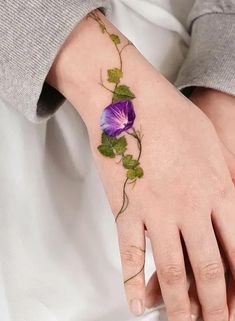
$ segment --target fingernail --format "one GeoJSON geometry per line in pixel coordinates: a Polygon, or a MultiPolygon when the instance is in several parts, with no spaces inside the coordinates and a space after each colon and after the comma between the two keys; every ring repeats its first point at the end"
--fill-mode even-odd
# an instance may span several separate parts
{"type": "Polygon", "coordinates": [[[191,319],[192,321],[196,321],[198,318],[199,317],[194,314],[191,314],[191,319]]]}
{"type": "Polygon", "coordinates": [[[235,314],[232,314],[229,319],[229,321],[235,321],[235,314]]]}
{"type": "Polygon", "coordinates": [[[132,313],[138,316],[142,315],[144,311],[144,309],[143,302],[141,300],[137,299],[133,299],[131,302],[130,306],[131,308],[132,313]]]}

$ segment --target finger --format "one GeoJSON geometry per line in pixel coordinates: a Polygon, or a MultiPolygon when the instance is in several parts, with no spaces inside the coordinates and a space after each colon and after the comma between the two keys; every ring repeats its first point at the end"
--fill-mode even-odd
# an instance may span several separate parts
{"type": "Polygon", "coordinates": [[[192,278],[191,281],[189,289],[189,294],[191,309],[191,315],[192,321],[195,321],[199,319],[202,313],[201,311],[201,307],[197,293],[196,284],[194,278],[192,278]]]}
{"type": "Polygon", "coordinates": [[[191,320],[190,313],[190,303],[188,293],[188,287],[186,274],[184,260],[179,231],[176,225],[171,227],[169,223],[166,228],[159,221],[157,226],[150,225],[152,226],[147,227],[149,232],[151,242],[153,250],[157,273],[158,278],[161,289],[163,300],[165,304],[168,318],[169,321],[187,321],[191,320]]]}
{"type": "MultiPolygon", "coordinates": [[[[190,273],[187,273],[190,283],[189,291],[189,295],[191,307],[191,313],[192,321],[194,321],[199,320],[202,316],[202,312],[201,307],[197,293],[196,285],[194,277],[192,271],[188,272],[190,273]]],[[[235,293],[234,288],[232,288],[233,294],[231,297],[234,301],[231,301],[232,306],[233,306],[232,310],[235,314],[235,306],[234,307],[235,300],[235,293]]],[[[222,260],[224,271],[225,274],[227,270],[225,260],[222,255],[222,260]]],[[[234,316],[234,320],[230,320],[232,321],[235,321],[235,315],[234,316]]]]}
{"type": "MultiPolygon", "coordinates": [[[[189,295],[191,307],[191,313],[192,321],[195,321],[202,317],[202,312],[201,307],[197,293],[196,285],[194,277],[192,271],[191,271],[188,273],[187,274],[190,281],[189,294],[189,295]]],[[[225,260],[222,255],[221,260],[222,258],[222,260],[224,271],[225,274],[227,270],[225,260]]],[[[235,295],[232,296],[235,298],[235,295]]],[[[234,295],[235,293],[235,291],[234,290],[234,295]]],[[[235,321],[235,317],[234,320],[232,321],[235,321]]],[[[234,311],[235,313],[235,308],[234,311]]]]}
{"type": "Polygon", "coordinates": [[[228,292],[227,290],[229,312],[229,321],[235,321],[235,282],[231,274],[229,275],[228,286],[228,292]]]}
{"type": "Polygon", "coordinates": [[[142,222],[133,222],[126,216],[124,221],[121,217],[118,221],[117,226],[122,266],[123,275],[125,291],[128,303],[132,312],[133,313],[138,316],[143,314],[144,310],[145,302],[145,281],[144,274],[145,252],[145,243],[144,226],[142,222]]]}
{"type": "MultiPolygon", "coordinates": [[[[226,287],[222,261],[219,249],[213,228],[211,220],[203,221],[199,219],[193,223],[196,232],[192,233],[187,227],[187,225],[181,227],[181,231],[184,239],[196,282],[197,291],[202,310],[203,317],[205,321],[227,320],[228,316],[227,300],[226,295],[226,287]]],[[[189,225],[192,225],[191,221],[189,225]]]]}
{"type": "Polygon", "coordinates": [[[188,290],[190,300],[190,304],[191,308],[190,309],[191,313],[191,317],[192,321],[194,321],[198,320],[201,315],[201,308],[197,293],[196,285],[192,269],[190,261],[188,255],[184,240],[181,234],[181,240],[183,251],[186,268],[186,270],[189,286],[189,292],[188,290]]]}
{"type": "Polygon", "coordinates": [[[217,235],[222,245],[224,251],[226,255],[230,269],[235,280],[235,189],[233,188],[231,192],[226,195],[224,193],[224,200],[221,200],[219,204],[216,206],[214,211],[212,215],[212,220],[214,224],[217,235]]]}
{"type": "Polygon", "coordinates": [[[162,296],[160,287],[156,271],[155,271],[148,282],[146,289],[146,293],[145,306],[148,308],[152,308],[157,305],[162,303],[162,296]]]}

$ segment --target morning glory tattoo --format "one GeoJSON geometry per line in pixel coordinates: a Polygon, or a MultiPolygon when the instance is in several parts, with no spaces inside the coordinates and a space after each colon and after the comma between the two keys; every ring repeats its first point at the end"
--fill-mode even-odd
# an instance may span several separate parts
{"type": "Polygon", "coordinates": [[[102,32],[107,35],[115,46],[120,62],[119,66],[107,70],[107,82],[114,85],[113,90],[105,85],[102,78],[102,69],[100,73],[100,84],[103,88],[112,93],[112,102],[103,110],[100,121],[101,131],[102,129],[101,144],[97,147],[99,152],[105,157],[114,158],[119,158],[118,164],[121,164],[124,168],[126,172],[126,177],[123,184],[122,193],[122,203],[118,212],[115,217],[115,221],[125,212],[129,204],[129,197],[126,190],[128,184],[133,184],[134,188],[135,183],[145,175],[140,163],[142,148],[142,138],[143,136],[140,129],[137,130],[134,126],[136,116],[133,101],[136,97],[129,87],[120,80],[123,78],[123,70],[122,51],[128,46],[133,44],[129,41],[123,45],[118,35],[110,33],[101,19],[94,11],[87,16],[97,22],[102,32]],[[128,145],[127,136],[136,141],[138,154],[135,158],[132,154],[128,153],[128,145]]]}

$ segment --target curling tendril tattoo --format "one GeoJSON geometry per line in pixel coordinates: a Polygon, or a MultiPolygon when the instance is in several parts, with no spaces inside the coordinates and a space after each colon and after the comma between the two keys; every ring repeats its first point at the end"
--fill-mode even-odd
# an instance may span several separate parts
{"type": "Polygon", "coordinates": [[[110,158],[121,157],[119,163],[122,163],[122,165],[126,171],[126,176],[122,190],[122,204],[115,218],[115,223],[120,215],[125,212],[129,204],[129,198],[126,190],[127,188],[127,184],[133,184],[133,187],[139,178],[143,178],[144,172],[140,164],[142,149],[142,135],[141,130],[136,130],[134,127],[134,123],[136,116],[132,100],[136,98],[134,94],[129,87],[121,82],[123,75],[123,65],[122,54],[124,49],[133,44],[129,41],[124,45],[121,44],[121,40],[118,35],[110,33],[97,13],[93,12],[87,16],[97,22],[102,32],[107,35],[115,46],[119,59],[120,66],[107,70],[107,81],[115,87],[111,89],[105,85],[102,76],[102,69],[100,72],[100,84],[103,88],[112,93],[112,100],[111,104],[104,108],[101,116],[100,125],[102,130],[101,143],[97,148],[102,155],[110,158]],[[137,158],[127,152],[128,143],[126,137],[126,134],[137,141],[138,153],[137,158]]]}
{"type": "MultiPolygon", "coordinates": [[[[132,184],[135,186],[136,181],[144,176],[144,172],[140,164],[140,160],[142,152],[142,135],[141,130],[137,130],[133,127],[136,116],[132,100],[136,98],[134,94],[128,86],[121,83],[121,79],[123,76],[123,68],[122,53],[125,48],[133,44],[129,41],[120,48],[121,44],[120,36],[110,33],[97,13],[93,12],[87,16],[97,22],[102,32],[106,34],[113,43],[118,54],[120,64],[118,68],[108,69],[107,72],[107,81],[112,84],[114,84],[114,89],[111,89],[104,84],[102,77],[102,70],[100,70],[100,84],[103,88],[112,93],[112,100],[111,104],[104,108],[101,116],[100,125],[102,130],[101,143],[97,148],[102,155],[110,158],[121,157],[118,163],[121,163],[126,171],[126,178],[123,184],[122,193],[122,204],[115,218],[115,223],[120,215],[124,213],[129,204],[129,198],[126,190],[127,184],[132,184]],[[136,140],[138,151],[138,156],[135,158],[127,152],[128,143],[125,135],[119,136],[124,133],[136,140]]],[[[124,281],[124,285],[144,271],[144,263],[140,270],[134,275],[124,281]]],[[[145,250],[138,248],[141,252],[145,253],[145,250]]]]}

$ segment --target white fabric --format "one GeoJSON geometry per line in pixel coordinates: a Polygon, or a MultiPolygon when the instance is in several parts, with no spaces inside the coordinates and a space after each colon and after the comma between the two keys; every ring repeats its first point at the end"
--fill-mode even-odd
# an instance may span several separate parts
{"type": "MultiPolygon", "coordinates": [[[[37,125],[30,123],[14,110],[7,107],[1,101],[0,112],[0,225],[0,321],[129,321],[135,319],[128,311],[123,290],[116,229],[106,198],[91,157],[86,129],[80,118],[71,105],[67,103],[45,124],[37,125]]],[[[173,80],[184,57],[188,41],[188,36],[183,25],[192,1],[186,0],[113,0],[113,21],[136,45],[151,63],[162,71],[169,79],[173,80]]],[[[144,321],[165,320],[165,312],[162,307],[148,312],[138,320],[144,321]]],[[[147,278],[155,270],[149,250],[146,271],[147,278]]]]}

